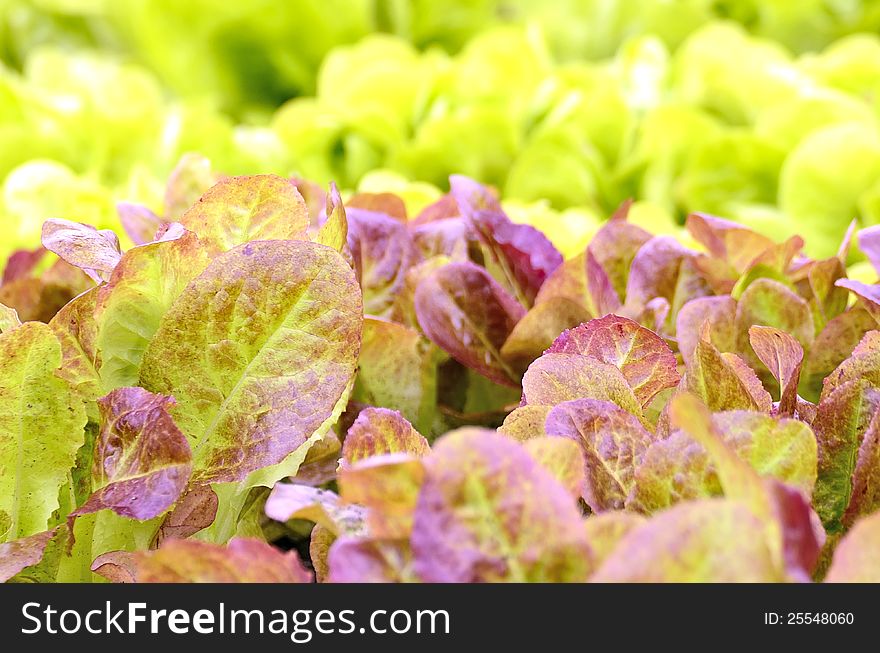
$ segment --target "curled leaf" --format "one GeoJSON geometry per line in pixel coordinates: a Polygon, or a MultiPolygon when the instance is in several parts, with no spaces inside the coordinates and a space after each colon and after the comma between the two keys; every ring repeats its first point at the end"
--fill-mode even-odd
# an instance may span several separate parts
{"type": "Polygon", "coordinates": [[[498,383],[515,387],[518,379],[516,373],[505,361],[500,352],[515,325],[526,312],[483,268],[470,263],[449,263],[436,270],[420,282],[415,295],[415,304],[419,325],[431,340],[461,363],[498,383]]]}
{"type": "Polygon", "coordinates": [[[139,387],[117,389],[98,401],[101,418],[101,428],[94,445],[93,485],[96,489],[86,503],[68,516],[68,527],[73,533],[73,522],[77,517],[108,508],[121,516],[143,521],[155,518],[170,508],[178,499],[187,485],[192,468],[192,457],[189,444],[170,416],[169,410],[175,403],[174,398],[150,393],[139,387]]]}
{"type": "Polygon", "coordinates": [[[755,325],[749,328],[749,336],[750,342],[757,356],[777,381],[780,387],[780,397],[778,411],[780,415],[792,415],[795,411],[797,403],[797,391],[804,355],[804,351],[801,345],[793,338],[787,334],[772,327],[764,327],[755,325]]]}
{"type": "Polygon", "coordinates": [[[92,226],[60,219],[49,219],[42,226],[42,243],[44,247],[72,265],[81,269],[97,283],[107,279],[120,260],[121,250],[118,238],[112,231],[96,229],[92,226]]]}

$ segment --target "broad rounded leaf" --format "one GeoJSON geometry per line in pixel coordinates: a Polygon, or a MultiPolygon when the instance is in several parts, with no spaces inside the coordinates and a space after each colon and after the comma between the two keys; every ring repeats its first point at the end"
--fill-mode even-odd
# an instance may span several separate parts
{"type": "Polygon", "coordinates": [[[304,200],[290,180],[273,175],[257,175],[227,178],[214,185],[190,208],[184,213],[180,220],[185,228],[195,233],[207,251],[213,256],[232,249],[241,244],[257,240],[291,240],[305,237],[309,222],[308,212],[304,200]]]}
{"type": "Polygon", "coordinates": [[[693,366],[693,354],[700,340],[701,331],[704,323],[709,322],[709,336],[714,346],[721,352],[731,352],[737,349],[736,336],[733,325],[736,311],[736,302],[728,295],[700,297],[685,303],[677,315],[676,332],[678,347],[687,368],[693,366]]]}
{"type": "Polygon", "coordinates": [[[348,430],[342,449],[342,466],[349,466],[372,456],[396,453],[403,453],[418,457],[426,455],[430,452],[430,446],[425,438],[415,430],[412,426],[399,412],[386,409],[369,407],[359,413],[358,417],[348,430]]]}
{"type": "Polygon", "coordinates": [[[417,505],[411,540],[415,572],[425,582],[566,581],[573,582],[586,580],[591,566],[591,554],[579,510],[565,488],[518,444],[493,432],[476,429],[463,429],[447,435],[438,441],[432,454],[426,461],[426,478],[417,505]]]}
{"type": "Polygon", "coordinates": [[[546,353],[581,354],[615,366],[619,369],[643,407],[648,406],[656,394],[665,389],[676,386],[680,380],[673,352],[659,336],[629,319],[613,315],[608,315],[564,332],[553,343],[546,353]]]}
{"type": "Polygon", "coordinates": [[[521,442],[546,435],[545,424],[546,417],[552,409],[552,406],[538,405],[525,405],[517,408],[508,414],[498,432],[521,442]]]}
{"type": "Polygon", "coordinates": [[[578,354],[567,354],[549,353],[536,360],[528,369],[523,378],[523,404],[553,406],[566,401],[584,398],[598,399],[613,402],[625,410],[637,416],[641,416],[641,407],[623,375],[616,366],[604,363],[596,359],[578,354]]]}
{"type": "Polygon", "coordinates": [[[143,388],[176,397],[178,404],[171,413],[193,447],[194,482],[243,481],[251,471],[280,463],[322,429],[353,380],[360,341],[362,316],[355,276],[338,252],[320,245],[299,241],[257,241],[218,256],[201,275],[188,285],[163,318],[145,354],[140,376],[143,388]]]}
{"type": "Polygon", "coordinates": [[[407,272],[421,261],[421,256],[405,224],[386,214],[350,208],[346,212],[348,227],[348,246],[351,252],[358,279],[363,290],[364,311],[370,316],[389,317],[399,294],[404,290],[407,272]]]}
{"type": "Polygon", "coordinates": [[[424,466],[419,458],[403,453],[376,456],[341,469],[337,478],[341,496],[346,502],[363,506],[367,509],[366,522],[370,535],[382,538],[406,538],[410,535],[415,508],[424,477],[424,466]]]}
{"type": "Polygon", "coordinates": [[[405,325],[366,316],[363,326],[363,336],[357,375],[351,399],[368,405],[397,410],[419,429],[427,433],[432,425],[436,408],[437,384],[437,366],[444,354],[416,330],[405,325]]]}

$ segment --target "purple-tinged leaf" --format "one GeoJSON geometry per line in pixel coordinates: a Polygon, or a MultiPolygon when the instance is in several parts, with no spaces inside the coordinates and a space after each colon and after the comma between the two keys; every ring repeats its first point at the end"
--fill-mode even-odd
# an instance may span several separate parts
{"type": "Polygon", "coordinates": [[[347,432],[342,449],[342,467],[347,467],[373,456],[400,453],[411,455],[418,458],[427,455],[430,451],[430,445],[399,412],[382,408],[369,407],[362,411],[347,432]]]}
{"type": "Polygon", "coordinates": [[[201,273],[208,264],[207,252],[195,235],[188,232],[176,240],[157,242],[134,248],[125,253],[111,276],[109,283],[98,288],[93,311],[97,325],[94,359],[104,391],[136,385],[144,352],[159,327],[161,319],[190,281],[201,273]]]}
{"type": "Polygon", "coordinates": [[[292,479],[294,483],[316,487],[320,487],[335,480],[341,454],[342,445],[340,439],[333,430],[328,430],[318,441],[314,442],[296,472],[292,479]]]}
{"type": "Polygon", "coordinates": [[[548,435],[559,436],[573,440],[580,446],[586,466],[586,474],[583,498],[594,512],[622,509],[627,496],[633,487],[633,475],[652,439],[651,434],[644,428],[636,417],[610,402],[592,399],[579,399],[558,404],[547,416],[545,426],[548,435]]]}
{"type": "Polygon", "coordinates": [[[809,495],[813,491],[816,481],[817,455],[816,437],[810,427],[796,419],[775,417],[763,413],[747,411],[730,411],[713,414],[712,423],[726,445],[732,449],[740,459],[746,462],[761,476],[775,478],[809,495]]]}
{"type": "Polygon", "coordinates": [[[638,416],[642,414],[640,405],[623,375],[616,366],[604,363],[596,359],[578,354],[563,354],[549,353],[534,361],[523,376],[523,393],[522,404],[552,406],[575,399],[590,398],[613,402],[626,411],[638,416]]]}
{"type": "Polygon", "coordinates": [[[164,219],[169,220],[178,220],[190,208],[196,203],[201,196],[219,181],[219,176],[212,172],[210,160],[199,154],[185,152],[169,176],[164,196],[164,219]]]}
{"type": "Polygon", "coordinates": [[[592,253],[597,262],[605,272],[618,298],[624,298],[627,288],[627,282],[631,265],[637,253],[643,245],[652,238],[651,234],[637,226],[628,222],[624,219],[616,219],[605,223],[594,236],[588,248],[588,253],[592,253]]]}
{"type": "Polygon", "coordinates": [[[112,551],[98,556],[93,562],[91,566],[91,571],[113,583],[133,583],[137,582],[137,567],[134,553],[126,551],[112,551]]]}
{"type": "Polygon", "coordinates": [[[845,526],[851,525],[859,518],[880,510],[880,411],[876,411],[862,439],[852,476],[852,492],[850,501],[842,520],[845,526]]]}
{"type": "Polygon", "coordinates": [[[462,261],[467,260],[470,240],[471,240],[470,230],[464,220],[460,218],[448,218],[419,225],[412,229],[412,238],[422,255],[426,258],[440,255],[445,256],[454,261],[462,261]]]}
{"type": "Polygon", "coordinates": [[[667,388],[675,387],[680,381],[674,354],[662,339],[651,331],[626,318],[613,315],[608,315],[564,332],[553,343],[546,353],[580,354],[617,367],[621,372],[642,406],[648,406],[656,394],[667,388]]]}
{"type": "Polygon", "coordinates": [[[876,272],[880,275],[880,225],[874,225],[858,232],[857,236],[859,247],[868,259],[876,272]]]}
{"type": "Polygon", "coordinates": [[[447,193],[434,202],[425,207],[410,223],[414,225],[421,225],[436,221],[446,220],[444,219],[459,217],[461,213],[457,202],[451,194],[447,193]]]}
{"type": "Polygon", "coordinates": [[[537,405],[523,405],[508,414],[498,432],[521,442],[536,438],[546,436],[545,424],[546,418],[552,408],[551,406],[537,405]]]}
{"type": "Polygon", "coordinates": [[[802,376],[801,393],[813,401],[817,400],[822,390],[823,381],[846,359],[850,356],[857,345],[867,332],[877,327],[877,323],[868,312],[859,308],[853,308],[830,320],[818,335],[807,355],[802,376]]]}
{"type": "Polygon", "coordinates": [[[1,285],[9,284],[20,279],[24,279],[32,277],[36,268],[44,258],[48,252],[44,247],[41,246],[33,250],[18,250],[11,254],[7,260],[4,267],[1,285]]]}
{"type": "Polygon", "coordinates": [[[748,329],[753,325],[770,326],[789,334],[807,350],[812,343],[815,335],[812,313],[808,303],[780,282],[766,278],[760,278],[749,285],[740,297],[737,306],[735,325],[739,340],[740,351],[752,356],[751,347],[748,341],[748,329]]]}
{"type": "Polygon", "coordinates": [[[308,212],[303,198],[289,180],[275,175],[258,175],[226,178],[213,186],[179,219],[185,228],[195,233],[212,257],[251,241],[268,240],[292,240],[305,238],[309,223],[308,212]]]}
{"type": "Polygon", "coordinates": [[[482,268],[471,263],[449,263],[436,270],[420,282],[415,295],[415,308],[421,328],[430,339],[462,364],[498,383],[515,387],[518,379],[515,371],[503,360],[500,351],[516,324],[525,315],[525,309],[519,304],[482,268]]]}
{"type": "Polygon", "coordinates": [[[736,303],[728,294],[719,296],[700,297],[687,302],[678,313],[677,318],[676,333],[679,349],[687,369],[693,365],[693,354],[700,340],[700,334],[704,323],[708,322],[711,342],[720,352],[731,352],[737,349],[736,336],[733,326],[736,310],[736,303]]]}
{"type": "Polygon", "coordinates": [[[544,234],[530,225],[515,223],[508,218],[486,188],[463,176],[453,175],[450,179],[451,193],[458,203],[462,215],[486,247],[494,261],[501,269],[508,287],[522,304],[531,307],[539,290],[548,277],[563,263],[563,257],[544,234]]]}
{"type": "Polygon", "coordinates": [[[437,365],[446,355],[414,329],[389,321],[367,317],[364,321],[358,373],[351,399],[369,405],[397,410],[420,430],[430,432],[436,409],[437,365]]]}
{"type": "Polygon", "coordinates": [[[645,519],[639,515],[622,511],[614,511],[590,516],[584,523],[590,545],[594,553],[594,559],[597,566],[601,565],[604,561],[617,547],[620,542],[628,533],[645,523],[645,519]]]}
{"type": "Polygon", "coordinates": [[[56,374],[67,382],[85,400],[89,402],[96,400],[101,394],[101,383],[97,368],[97,325],[94,315],[99,289],[94,288],[75,298],[57,313],[49,323],[50,328],[60,342],[62,351],[62,364],[56,374]]]}
{"type": "Polygon", "coordinates": [[[683,503],[659,514],[628,532],[591,578],[592,582],[774,582],[784,580],[776,565],[773,553],[765,540],[763,523],[745,506],[737,502],[717,498],[683,503]]]}
{"type": "Polygon", "coordinates": [[[566,260],[550,275],[542,286],[535,300],[535,306],[557,297],[565,298],[575,303],[589,305],[590,301],[587,277],[587,253],[583,253],[566,260]]]}
{"type": "Polygon", "coordinates": [[[849,290],[861,300],[861,304],[864,308],[874,319],[878,323],[880,323],[880,286],[871,284],[866,284],[858,280],[842,278],[836,281],[835,285],[842,288],[849,290]]]}
{"type": "Polygon", "coordinates": [[[346,211],[348,223],[348,244],[353,257],[358,278],[363,292],[365,314],[387,318],[390,314],[397,296],[403,289],[407,271],[420,262],[421,256],[405,224],[385,214],[350,208],[346,211]]]}
{"type": "Polygon", "coordinates": [[[284,522],[294,519],[303,519],[322,525],[336,535],[347,533],[359,534],[365,530],[366,512],[363,507],[345,504],[334,492],[297,484],[279,483],[273,487],[264,509],[267,516],[279,522],[284,522]]]}
{"type": "Polygon", "coordinates": [[[772,404],[771,396],[764,389],[755,373],[736,354],[720,353],[711,341],[708,323],[704,323],[699,342],[694,350],[691,366],[686,375],[687,388],[701,398],[712,411],[744,409],[769,412],[772,404]]]}
{"type": "Polygon", "coordinates": [[[184,494],[164,519],[157,534],[157,544],[161,545],[166,539],[184,539],[208,527],[213,523],[217,513],[219,501],[217,495],[208,484],[189,487],[184,494]]]}
{"type": "Polygon", "coordinates": [[[860,448],[880,415],[880,391],[861,379],[854,379],[840,385],[825,395],[817,406],[817,413],[812,425],[818,444],[818,476],[813,498],[813,503],[826,528],[832,532],[841,530],[844,515],[853,499],[853,477],[856,470],[860,448]]]}
{"type": "Polygon", "coordinates": [[[169,540],[159,550],[135,553],[136,578],[138,583],[309,583],[312,579],[311,573],[306,570],[295,551],[283,552],[259,540],[247,538],[234,538],[225,546],[194,540],[169,540]]]}
{"type": "Polygon", "coordinates": [[[590,549],[579,510],[567,491],[517,443],[493,432],[476,429],[461,429],[439,440],[431,456],[426,459],[426,477],[418,501],[411,540],[415,572],[425,582],[480,582],[515,581],[578,582],[588,577],[592,563],[590,549]]]}
{"type": "Polygon", "coordinates": [[[72,265],[81,269],[98,284],[107,280],[119,261],[122,255],[118,238],[113,231],[96,229],[92,226],[61,219],[49,219],[42,226],[42,243],[44,247],[72,265]]]}
{"type": "MultiPolygon", "coordinates": [[[[360,297],[353,272],[336,250],[305,241],[254,241],[216,257],[206,270],[188,285],[166,313],[146,351],[140,371],[140,384],[150,391],[174,396],[179,403],[171,413],[193,448],[193,480],[202,483],[246,480],[252,472],[277,465],[295,451],[305,457],[313,435],[321,435],[337,417],[337,405],[350,390],[360,346],[362,317],[360,297]]],[[[262,479],[256,484],[272,484],[276,479],[262,479]]],[[[278,478],[295,473],[296,469],[286,470],[278,478]]]]}
{"type": "Polygon", "coordinates": [[[101,418],[101,429],[94,444],[93,486],[95,490],[85,504],[68,515],[67,521],[72,539],[74,521],[79,516],[109,509],[121,516],[144,521],[155,518],[165,512],[179,499],[187,484],[192,470],[192,456],[189,444],[168,413],[175,403],[174,398],[150,393],[140,388],[133,387],[115,390],[98,401],[101,418]]]}
{"type": "Polygon", "coordinates": [[[761,253],[775,245],[772,240],[737,223],[706,214],[694,213],[687,216],[686,227],[693,237],[707,248],[714,257],[728,262],[738,274],[742,274],[761,253]]]}
{"type": "Polygon", "coordinates": [[[58,527],[26,537],[6,542],[0,544],[0,583],[4,583],[28,567],[38,564],[42,559],[47,546],[58,531],[58,527]]]}
{"type": "Polygon", "coordinates": [[[412,554],[409,547],[405,541],[350,537],[339,537],[330,548],[327,561],[329,571],[326,580],[331,583],[402,583],[419,581],[412,569],[412,554]]]}
{"type": "Polygon", "coordinates": [[[871,330],[865,333],[854,349],[851,356],[847,358],[829,375],[824,379],[821,399],[825,398],[838,387],[847,382],[858,379],[864,379],[875,387],[880,387],[880,335],[880,331],[871,330]]]}
{"type": "Polygon", "coordinates": [[[627,284],[625,305],[631,310],[639,310],[652,300],[659,297],[668,301],[670,306],[676,309],[691,299],[709,294],[709,289],[693,267],[688,263],[693,253],[681,245],[672,236],[658,236],[645,243],[635,256],[631,265],[627,284]]]}
{"type": "Polygon", "coordinates": [[[842,313],[846,310],[849,296],[846,289],[838,285],[838,281],[846,277],[846,267],[836,256],[828,259],[814,262],[808,266],[807,279],[809,294],[802,293],[809,297],[814,316],[814,321],[818,329],[824,328],[828,321],[842,313]]]}
{"type": "Polygon", "coordinates": [[[706,450],[698,443],[681,431],[676,431],[667,438],[653,442],[644,453],[640,464],[635,468],[631,490],[626,499],[626,509],[648,514],[661,511],[681,502],[721,495],[722,489],[713,464],[706,450]]]}
{"type": "Polygon", "coordinates": [[[818,516],[810,504],[809,494],[804,494],[801,490],[777,481],[767,483],[766,487],[774,508],[774,517],[780,526],[783,539],[782,543],[784,563],[790,579],[799,582],[810,582],[812,573],[818,564],[823,546],[826,540],[826,535],[818,516]]]}
{"type": "Polygon", "coordinates": [[[780,395],[778,413],[782,415],[793,415],[797,405],[797,391],[804,355],[803,349],[797,341],[786,333],[772,327],[764,327],[755,325],[749,328],[749,338],[753,349],[760,360],[768,369],[780,386],[780,395]]]}
{"type": "Polygon", "coordinates": [[[831,565],[825,578],[825,582],[834,583],[880,583],[880,511],[857,522],[851,530],[837,545],[831,565]]]}
{"type": "Polygon", "coordinates": [[[135,245],[143,245],[154,241],[159,230],[165,222],[147,207],[139,204],[121,202],[116,205],[117,212],[124,230],[135,245]]]}
{"type": "MultiPolygon", "coordinates": [[[[764,539],[779,569],[784,569],[789,578],[800,580],[806,579],[813,569],[802,567],[803,560],[813,557],[814,550],[820,549],[824,543],[824,535],[805,497],[798,498],[792,493],[801,491],[779,487],[780,481],[773,479],[762,479],[755,468],[738,455],[735,433],[728,443],[720,434],[721,429],[730,430],[730,423],[725,424],[724,417],[733,421],[742,427],[746,438],[750,437],[761,446],[748,424],[742,422],[740,418],[763,420],[761,416],[733,413],[713,418],[705,406],[691,393],[683,393],[673,398],[670,405],[670,419],[672,424],[681,428],[705,448],[713,461],[726,498],[743,503],[764,525],[764,539]]],[[[807,476],[812,473],[812,443],[807,427],[792,420],[783,420],[779,423],[806,430],[793,437],[797,453],[792,458],[800,463],[807,460],[807,476]]],[[[780,437],[771,432],[763,440],[763,447],[771,451],[779,447],[780,437]]],[[[745,456],[750,459],[754,452],[746,449],[745,456]]],[[[763,460],[766,455],[758,455],[754,457],[763,460]]]]}
{"type": "Polygon", "coordinates": [[[59,506],[59,490],[68,480],[79,450],[85,442],[84,428],[88,419],[83,404],[70,386],[55,374],[62,362],[61,344],[46,324],[31,322],[0,335],[0,541],[15,540],[45,531],[53,514],[59,506]]]}
{"type": "Polygon", "coordinates": [[[619,310],[621,306],[620,297],[614,286],[610,277],[595,255],[589,248],[586,253],[586,289],[588,297],[588,305],[595,317],[600,317],[619,310]]]}

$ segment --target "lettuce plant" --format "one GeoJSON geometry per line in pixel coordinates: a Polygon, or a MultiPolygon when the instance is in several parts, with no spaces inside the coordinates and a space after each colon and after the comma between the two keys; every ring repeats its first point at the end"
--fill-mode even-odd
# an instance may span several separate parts
{"type": "Polygon", "coordinates": [[[845,262],[856,245],[871,262],[880,261],[878,230],[849,231],[834,256],[810,259],[799,236],[778,243],[743,225],[707,214],[690,214],[687,224],[693,248],[633,225],[625,202],[579,254],[565,260],[540,230],[510,221],[493,190],[461,175],[450,179],[451,191],[413,217],[394,194],[361,193],[345,205],[334,185],[325,196],[306,181],[263,175],[221,178],[176,218],[125,206],[126,223],[142,244],[126,249],[112,232],[56,218],[43,224],[43,245],[63,262],[40,268],[45,251],[16,253],[7,264],[5,288],[26,281],[43,292],[63,277],[74,296],[21,321],[18,310],[33,310],[33,296],[14,294],[0,316],[0,479],[0,576],[16,581],[463,582],[878,581],[880,487],[879,292],[876,285],[848,278],[845,262]],[[308,538],[307,561],[272,544],[308,538]]]}

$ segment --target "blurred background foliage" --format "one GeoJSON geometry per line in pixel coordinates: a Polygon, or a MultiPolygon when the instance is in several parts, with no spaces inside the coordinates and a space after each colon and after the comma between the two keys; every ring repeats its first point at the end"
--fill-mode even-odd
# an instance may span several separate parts
{"type": "Polygon", "coordinates": [[[34,243],[43,219],[56,216],[117,228],[116,201],[139,201],[161,212],[165,180],[186,152],[200,152],[221,173],[278,172],[359,189],[401,191],[414,211],[446,187],[448,174],[461,172],[499,187],[514,218],[534,223],[574,251],[624,198],[638,198],[634,216],[658,232],[674,232],[688,211],[701,210],[740,220],[776,238],[799,231],[817,256],[833,250],[851,218],[873,225],[880,217],[880,0],[253,0],[237,3],[158,0],[0,0],[0,211],[9,239],[3,250],[34,243]]]}

